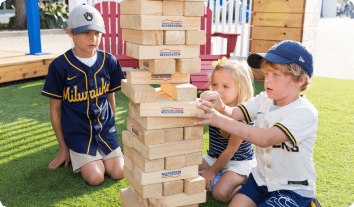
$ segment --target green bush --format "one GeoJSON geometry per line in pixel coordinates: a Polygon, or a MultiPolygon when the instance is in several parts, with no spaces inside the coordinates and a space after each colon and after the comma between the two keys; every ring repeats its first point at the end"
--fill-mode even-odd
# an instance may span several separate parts
{"type": "Polygon", "coordinates": [[[9,28],[9,23],[1,23],[0,21],[0,28],[9,28]]]}
{"type": "Polygon", "coordinates": [[[62,3],[55,3],[49,4],[51,3],[42,4],[44,3],[39,3],[39,4],[40,28],[43,29],[53,29],[57,28],[65,29],[68,27],[67,22],[69,11],[69,10],[66,4],[62,3]]]}

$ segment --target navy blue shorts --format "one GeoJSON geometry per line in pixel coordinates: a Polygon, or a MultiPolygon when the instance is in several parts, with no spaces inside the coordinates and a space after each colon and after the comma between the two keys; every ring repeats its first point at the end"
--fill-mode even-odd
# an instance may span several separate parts
{"type": "Polygon", "coordinates": [[[251,199],[256,203],[257,207],[281,207],[285,206],[290,207],[307,207],[311,202],[315,198],[310,198],[304,197],[290,190],[281,190],[272,192],[268,192],[267,186],[261,186],[259,187],[253,177],[252,172],[247,179],[246,183],[242,184],[241,189],[237,192],[245,195],[251,199]]]}

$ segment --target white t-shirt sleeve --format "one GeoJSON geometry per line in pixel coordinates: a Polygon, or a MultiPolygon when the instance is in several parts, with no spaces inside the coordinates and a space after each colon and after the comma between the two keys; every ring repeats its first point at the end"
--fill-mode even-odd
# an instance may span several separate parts
{"type": "Polygon", "coordinates": [[[266,92],[263,92],[261,93],[255,97],[254,97],[247,102],[238,106],[241,110],[245,117],[245,121],[248,123],[249,123],[256,120],[259,108],[260,108],[260,104],[265,97],[264,94],[266,92]]]}
{"type": "Polygon", "coordinates": [[[296,147],[297,145],[305,139],[310,138],[314,138],[316,137],[317,129],[318,115],[317,111],[312,111],[308,108],[304,108],[298,107],[300,108],[296,108],[286,116],[287,117],[274,125],[274,126],[279,128],[280,129],[287,135],[292,146],[292,148],[296,147]]]}

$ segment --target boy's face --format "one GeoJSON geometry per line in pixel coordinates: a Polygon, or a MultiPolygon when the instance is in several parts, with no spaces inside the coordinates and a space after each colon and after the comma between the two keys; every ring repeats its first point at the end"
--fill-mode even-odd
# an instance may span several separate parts
{"type": "Polygon", "coordinates": [[[299,83],[295,83],[292,78],[292,76],[288,75],[286,76],[282,71],[273,69],[268,63],[263,69],[265,73],[264,87],[267,94],[269,98],[274,100],[276,105],[279,106],[284,106],[291,103],[297,99],[299,98],[300,90],[300,86],[302,85],[301,80],[299,83]]]}
{"type": "Polygon", "coordinates": [[[72,39],[73,39],[74,45],[74,54],[82,58],[88,58],[93,56],[94,55],[96,50],[100,43],[102,34],[99,32],[94,30],[90,30],[74,35],[73,34],[69,28],[69,32],[67,28],[67,32],[72,39]]]}

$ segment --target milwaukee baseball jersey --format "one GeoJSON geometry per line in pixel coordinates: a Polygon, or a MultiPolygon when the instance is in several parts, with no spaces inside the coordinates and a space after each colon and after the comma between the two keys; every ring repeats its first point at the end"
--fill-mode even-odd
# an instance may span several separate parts
{"type": "Polygon", "coordinates": [[[97,49],[97,61],[90,67],[78,60],[70,49],[64,54],[55,59],[50,65],[44,88],[41,94],[48,97],[62,100],[61,114],[62,112],[61,120],[64,139],[68,147],[74,151],[80,153],[95,155],[98,145],[106,155],[119,146],[115,126],[115,118],[110,104],[107,98],[107,94],[120,90],[121,85],[121,81],[124,77],[118,60],[110,54],[97,49]]]}
{"type": "Polygon", "coordinates": [[[277,127],[283,131],[287,136],[290,139],[284,143],[280,143],[272,146],[263,148],[257,146],[256,151],[257,167],[251,171],[257,184],[260,186],[266,185],[270,192],[278,190],[300,190],[315,191],[315,183],[317,176],[314,168],[313,155],[313,148],[317,132],[318,112],[308,99],[303,95],[295,101],[285,106],[275,106],[273,100],[268,98],[266,92],[262,93],[250,100],[244,104],[239,106],[243,113],[247,122],[255,121],[257,127],[268,129],[272,127],[277,127]]]}

